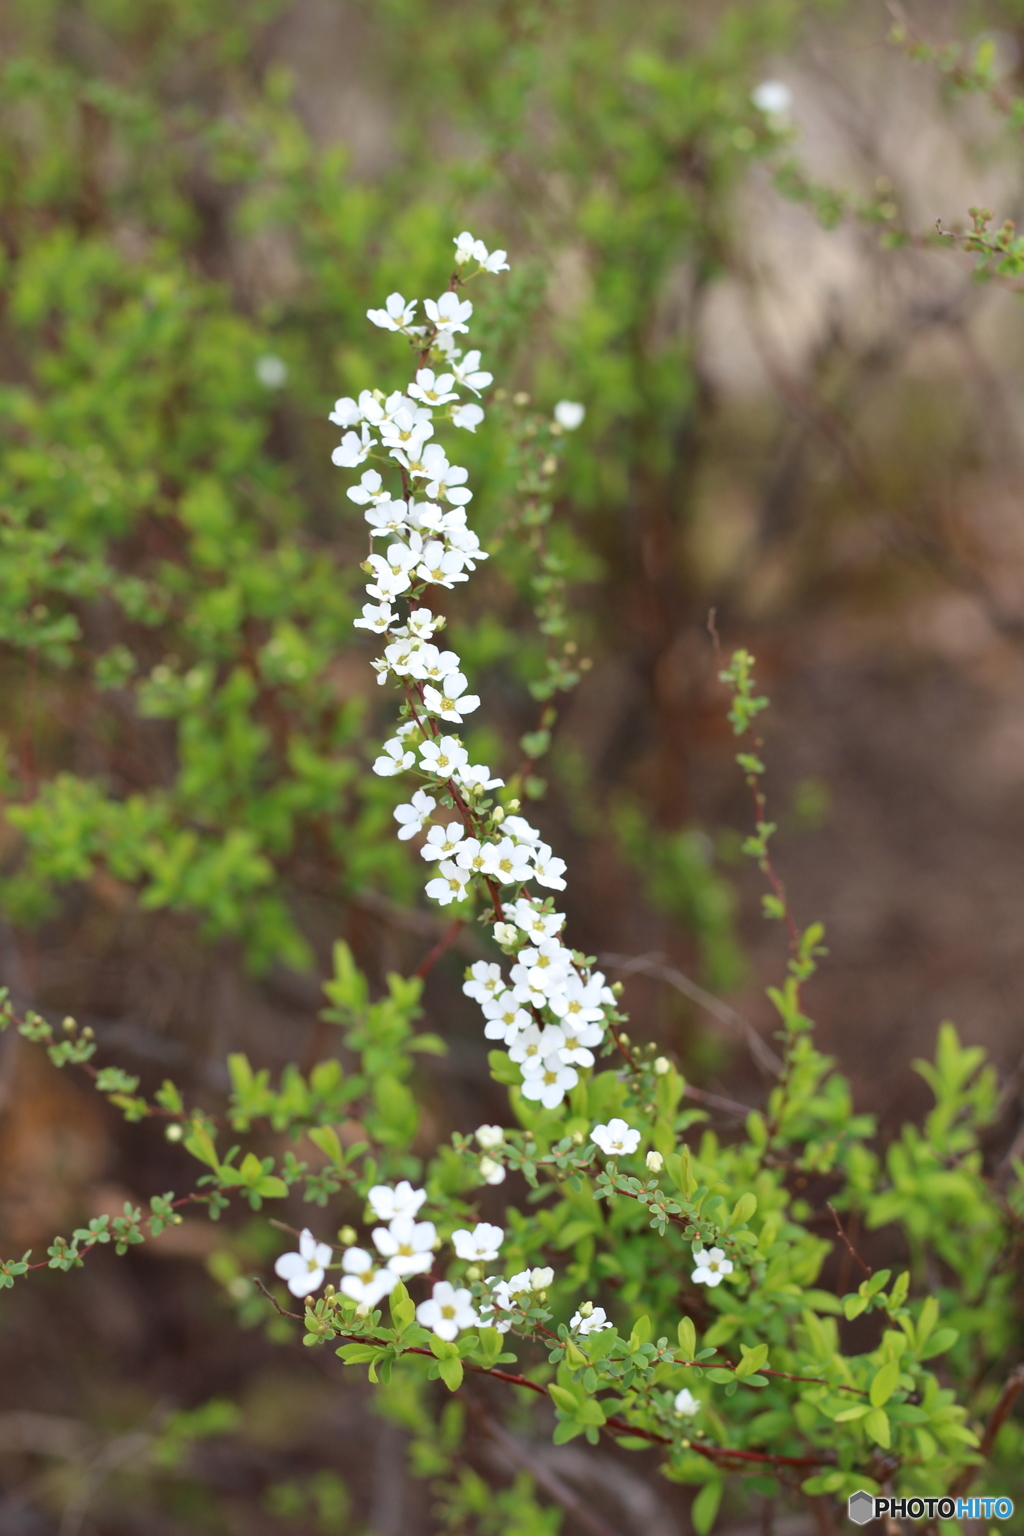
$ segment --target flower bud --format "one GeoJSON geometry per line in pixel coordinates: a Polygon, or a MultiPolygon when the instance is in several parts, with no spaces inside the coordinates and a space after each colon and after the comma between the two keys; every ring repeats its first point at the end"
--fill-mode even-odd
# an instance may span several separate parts
{"type": "Polygon", "coordinates": [[[501,945],[512,946],[517,941],[518,931],[514,925],[500,921],[494,925],[494,938],[501,945]]]}
{"type": "Polygon", "coordinates": [[[472,1281],[480,1280],[483,1274],[478,1266],[472,1265],[466,1270],[466,1278],[472,1281]]]}
{"type": "Polygon", "coordinates": [[[178,1123],[171,1123],[165,1129],[165,1138],[171,1142],[178,1142],[182,1140],[184,1133],[182,1126],[178,1123]]]}
{"type": "Polygon", "coordinates": [[[501,1126],[483,1124],[478,1127],[474,1134],[480,1146],[486,1150],[490,1150],[502,1145],[504,1141],[504,1132],[501,1126]]]}
{"type": "Polygon", "coordinates": [[[671,1069],[671,1064],[667,1057],[660,1056],[655,1059],[653,1065],[655,1073],[659,1075],[666,1075],[671,1069]]]}
{"type": "Polygon", "coordinates": [[[481,1176],[488,1185],[497,1185],[504,1181],[506,1176],[506,1169],[489,1157],[485,1157],[480,1160],[479,1170],[481,1176]]]}
{"type": "Polygon", "coordinates": [[[661,1153],[655,1150],[650,1150],[646,1156],[646,1165],[649,1170],[654,1173],[658,1173],[662,1170],[664,1161],[661,1153]]]}
{"type": "Polygon", "coordinates": [[[350,1225],[345,1225],[338,1230],[338,1240],[341,1245],[348,1247],[355,1245],[358,1235],[355,1229],[350,1225]]]}
{"type": "Polygon", "coordinates": [[[591,1316],[594,1310],[594,1305],[591,1301],[587,1301],[580,1305],[579,1312],[582,1317],[587,1317],[591,1316]]]}
{"type": "Polygon", "coordinates": [[[491,818],[495,825],[501,824],[505,818],[505,809],[499,805],[493,809],[491,818]]]}

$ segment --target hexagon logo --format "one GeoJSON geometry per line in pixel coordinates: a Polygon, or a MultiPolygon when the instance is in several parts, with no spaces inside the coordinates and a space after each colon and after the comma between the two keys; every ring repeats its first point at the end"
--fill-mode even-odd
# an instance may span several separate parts
{"type": "Polygon", "coordinates": [[[859,1490],[848,1497],[848,1514],[850,1519],[860,1526],[874,1519],[874,1497],[865,1490],[859,1490]]]}

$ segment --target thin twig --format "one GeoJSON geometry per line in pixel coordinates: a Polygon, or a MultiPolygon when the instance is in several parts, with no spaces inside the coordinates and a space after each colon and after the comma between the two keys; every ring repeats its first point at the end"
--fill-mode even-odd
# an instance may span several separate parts
{"type": "Polygon", "coordinates": [[[596,1515],[554,1471],[531,1454],[529,1449],[490,1416],[485,1414],[479,1417],[484,1431],[511,1462],[529,1471],[535,1482],[569,1514],[595,1536],[618,1536],[617,1532],[596,1515]]]}
{"type": "MultiPolygon", "coordinates": [[[[1011,1372],[989,1417],[979,1447],[979,1454],[986,1462],[989,1458],[998,1432],[1009,1415],[1018,1396],[1024,1387],[1024,1363],[1020,1363],[1011,1372]]],[[[955,1497],[964,1493],[981,1468],[977,1465],[970,1465],[962,1470],[949,1489],[949,1495],[955,1497]]]]}
{"type": "Polygon", "coordinates": [[[416,968],[412,974],[421,979],[426,978],[437,962],[443,955],[455,942],[459,936],[464,926],[463,918],[457,918],[452,922],[416,968]]]}
{"type": "Polygon", "coordinates": [[[850,1255],[865,1273],[869,1277],[873,1272],[872,1267],[863,1261],[851,1242],[842,1225],[838,1212],[830,1201],[826,1201],[826,1207],[833,1216],[839,1237],[845,1245],[850,1255]]]}
{"type": "Polygon", "coordinates": [[[676,968],[664,963],[664,957],[657,953],[635,956],[606,953],[598,957],[601,964],[626,974],[641,973],[663,981],[696,1003],[720,1022],[739,1034],[743,1038],[756,1061],[775,1076],[783,1070],[783,1062],[746,1019],[729,1005],[702,987],[676,968]]]}

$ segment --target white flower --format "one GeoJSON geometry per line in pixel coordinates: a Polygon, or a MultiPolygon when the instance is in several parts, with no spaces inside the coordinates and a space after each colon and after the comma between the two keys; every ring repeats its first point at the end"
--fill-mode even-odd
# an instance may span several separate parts
{"type": "Polygon", "coordinates": [[[456,426],[474,432],[485,418],[485,413],[481,407],[473,403],[467,403],[454,408],[451,413],[451,422],[456,426]]]}
{"type": "Polygon", "coordinates": [[[425,887],[425,892],[428,897],[443,906],[464,899],[470,879],[469,873],[461,869],[450,858],[440,862],[438,876],[429,881],[425,887]]]}
{"type": "Polygon", "coordinates": [[[453,672],[444,679],[441,688],[427,686],[424,691],[424,702],[427,708],[443,719],[457,723],[462,723],[463,714],[472,712],[480,706],[479,696],[464,693],[469,684],[466,678],[461,672],[453,672]]]}
{"type": "Polygon", "coordinates": [[[386,498],[369,507],[363,516],[371,528],[371,537],[375,538],[387,535],[393,538],[402,536],[406,531],[407,507],[405,501],[386,498]]]}
{"type": "Polygon", "coordinates": [[[439,651],[436,646],[428,642],[421,645],[412,662],[410,668],[411,674],[421,680],[438,682],[451,673],[460,669],[460,660],[456,653],[449,650],[439,651]]]}
{"type": "Polygon", "coordinates": [[[477,394],[493,382],[493,374],[480,369],[481,354],[479,350],[473,350],[466,353],[461,362],[453,366],[452,371],[455,380],[477,394]]]}
{"type": "Polygon", "coordinates": [[[472,499],[472,493],[464,487],[469,473],[464,467],[451,465],[439,445],[431,444],[424,449],[419,473],[427,478],[426,493],[431,500],[445,499],[454,505],[464,505],[472,499]]]}
{"type": "Polygon", "coordinates": [[[480,1320],[472,1305],[471,1292],[464,1288],[455,1289],[447,1280],[434,1283],[432,1298],[419,1304],[416,1310],[416,1316],[421,1325],[430,1329],[438,1336],[447,1341],[454,1341],[460,1331],[478,1325],[480,1320]]]}
{"type": "Polygon", "coordinates": [[[495,940],[499,945],[511,947],[519,941],[519,934],[515,925],[504,921],[499,921],[494,924],[493,931],[495,940]]]}
{"type": "Polygon", "coordinates": [[[671,1063],[669,1059],[663,1056],[658,1056],[653,1063],[654,1072],[658,1075],[666,1075],[671,1069],[671,1063]]]}
{"type": "Polygon", "coordinates": [[[517,841],[532,844],[540,844],[540,833],[522,817],[517,815],[511,815],[506,817],[504,824],[505,831],[517,841]]]}
{"type": "Polygon", "coordinates": [[[320,1287],[324,1280],[326,1266],[332,1261],[332,1249],[328,1244],[317,1242],[309,1229],[303,1229],[300,1235],[298,1252],[290,1252],[280,1255],[275,1264],[275,1273],[286,1282],[289,1291],[296,1297],[305,1297],[320,1287]]]}
{"type": "Polygon", "coordinates": [[[288,368],[284,360],[274,354],[267,354],[258,359],[256,365],[256,375],[259,382],[266,388],[276,390],[282,388],[288,379],[288,368]]]}
{"type": "Polygon", "coordinates": [[[510,838],[505,837],[495,844],[488,844],[484,872],[504,884],[521,884],[530,877],[531,869],[530,850],[513,842],[510,838]]]}
{"type": "Polygon", "coordinates": [[[413,477],[424,477],[427,472],[422,462],[428,438],[432,435],[432,426],[427,429],[413,434],[405,441],[403,446],[392,446],[389,451],[391,456],[406,468],[413,477]]]}
{"type": "Polygon", "coordinates": [[[591,1132],[590,1138],[608,1156],[631,1154],[637,1150],[641,1139],[640,1132],[631,1128],[622,1118],[614,1117],[606,1124],[597,1124],[591,1132]]]}
{"type": "Polygon", "coordinates": [[[388,296],[385,309],[367,310],[367,317],[377,326],[392,331],[398,331],[410,325],[414,316],[417,300],[406,302],[400,293],[395,292],[388,296]]]}
{"type": "Polygon", "coordinates": [[[367,1200],[376,1217],[380,1220],[389,1222],[396,1217],[412,1217],[416,1215],[426,1198],[426,1189],[414,1189],[408,1180],[402,1180],[394,1187],[383,1185],[374,1186],[368,1191],[367,1200]]]}
{"type": "Polygon", "coordinates": [[[413,406],[411,402],[396,411],[380,424],[381,440],[389,449],[404,448],[412,449],[415,443],[417,453],[424,442],[432,436],[434,430],[429,410],[423,407],[413,406]]]}
{"type": "Polygon", "coordinates": [[[394,620],[394,612],[386,601],[379,605],[365,604],[362,609],[362,618],[353,621],[353,626],[379,633],[388,631],[394,620]]]}
{"type": "Polygon", "coordinates": [[[408,516],[408,522],[419,531],[437,534],[442,534],[445,529],[446,512],[437,504],[429,501],[421,502],[412,501],[408,516]]]}
{"type": "Polygon", "coordinates": [[[436,801],[423,790],[418,790],[413,794],[411,802],[396,807],[393,813],[394,819],[400,823],[398,834],[399,840],[408,840],[420,832],[424,823],[436,808],[436,801]]]}
{"type": "Polygon", "coordinates": [[[751,100],[756,108],[771,117],[786,117],[792,105],[792,93],[789,87],[781,81],[767,80],[759,84],[751,94],[751,100]]]}
{"type": "Polygon", "coordinates": [[[552,850],[548,845],[541,843],[534,851],[534,860],[533,877],[541,884],[551,889],[563,890],[567,887],[563,877],[566,867],[565,861],[552,855],[552,850]]]}
{"type": "Polygon", "coordinates": [[[468,331],[467,321],[474,311],[470,300],[460,301],[456,293],[449,291],[442,294],[437,301],[429,299],[424,301],[424,308],[428,318],[438,331],[452,334],[468,331]]]}
{"type": "Polygon", "coordinates": [[[460,866],[474,874],[484,873],[485,859],[485,845],[473,837],[468,837],[462,844],[456,857],[460,866]]]}
{"type": "Polygon", "coordinates": [[[366,589],[376,596],[386,598],[402,593],[409,587],[412,573],[418,558],[418,551],[404,544],[396,542],[388,546],[385,554],[376,553],[369,556],[367,563],[373,572],[375,587],[366,589]]]}
{"type": "Polygon", "coordinates": [[[538,1292],[546,1289],[553,1283],[554,1277],[553,1267],[536,1267],[531,1270],[531,1289],[538,1292]]]}
{"type": "Polygon", "coordinates": [[[456,250],[455,259],[457,264],[461,265],[472,259],[476,260],[484,270],[495,274],[508,268],[505,250],[497,250],[490,254],[483,242],[474,238],[470,232],[464,231],[455,240],[456,250]]]}
{"type": "Polygon", "coordinates": [[[353,431],[346,432],[340,445],[332,451],[332,461],[337,467],[353,468],[365,460],[375,443],[364,423],[360,433],[353,431]]]}
{"type": "Polygon", "coordinates": [[[372,1236],[377,1249],[388,1260],[387,1267],[400,1277],[428,1271],[433,1264],[432,1251],[436,1242],[436,1230],[432,1221],[417,1222],[409,1215],[397,1215],[390,1222],[388,1228],[374,1228],[372,1236]]]}
{"type": "Polygon", "coordinates": [[[334,407],[328,418],[330,422],[344,429],[358,426],[364,418],[364,414],[360,405],[350,397],[343,397],[336,400],[334,407]]]}
{"type": "Polygon", "coordinates": [[[423,858],[427,860],[437,860],[451,857],[455,852],[464,834],[464,829],[461,823],[453,822],[446,825],[436,825],[431,827],[426,840],[420,851],[423,858]]]}
{"type": "Polygon", "coordinates": [[[656,1150],[651,1149],[646,1155],[645,1162],[648,1170],[654,1173],[658,1173],[663,1169],[664,1161],[662,1154],[656,1150]]]}
{"type": "MultiPolygon", "coordinates": [[[[563,926],[565,919],[563,914],[556,912],[545,912],[526,898],[521,898],[505,910],[515,924],[535,942],[556,936],[563,926]]],[[[516,819],[510,817],[505,819],[504,828],[507,829],[509,821],[516,819]]]]}
{"type": "Polygon", "coordinates": [[[453,239],[456,247],[455,260],[458,265],[464,264],[474,257],[474,247],[479,243],[469,231],[465,231],[453,239]]]}
{"type": "Polygon", "coordinates": [[[383,744],[382,752],[372,765],[373,772],[381,776],[392,776],[411,767],[415,761],[415,754],[405,749],[403,742],[396,737],[389,740],[383,744]]]}
{"type": "Polygon", "coordinates": [[[421,563],[416,567],[416,574],[425,582],[442,586],[450,589],[454,583],[468,580],[464,572],[465,560],[460,551],[449,548],[440,540],[431,540],[423,547],[421,563]]]}
{"type": "Polygon", "coordinates": [[[472,1230],[460,1229],[452,1233],[452,1241],[456,1254],[459,1258],[476,1262],[488,1262],[496,1259],[504,1238],[504,1231],[500,1227],[484,1222],[476,1225],[472,1230]]]}
{"type": "Polygon", "coordinates": [[[586,1336],[593,1332],[602,1331],[613,1326],[602,1307],[595,1307],[589,1303],[585,1303],[590,1310],[585,1313],[582,1307],[575,1313],[570,1321],[570,1328],[578,1330],[580,1336],[586,1336]]]}
{"type": "Polygon", "coordinates": [[[675,1414],[682,1417],[692,1417],[698,1413],[701,1405],[700,1400],[696,1398],[688,1388],[683,1388],[676,1394],[673,1405],[675,1414]]]}
{"type": "Polygon", "coordinates": [[[725,1257],[724,1251],[716,1247],[710,1250],[694,1249],[692,1256],[697,1267],[693,1272],[691,1278],[696,1283],[715,1287],[721,1283],[722,1279],[733,1271],[733,1263],[725,1257]]]}
{"type": "Polygon", "coordinates": [[[603,1020],[603,1010],[599,1003],[603,986],[592,978],[584,982],[577,972],[572,972],[551,996],[550,1003],[552,1010],[559,1018],[575,1024],[594,1023],[603,1020]]]}
{"type": "Polygon", "coordinates": [[[468,756],[464,747],[455,738],[444,736],[423,743],[419,748],[424,770],[442,779],[448,779],[467,765],[468,756]]]}
{"type": "Polygon", "coordinates": [[[499,1040],[509,1045],[514,1044],[518,1036],[524,1031],[532,1027],[531,1017],[520,1005],[511,992],[505,992],[481,1004],[487,1021],[484,1032],[487,1039],[499,1040]]]}
{"type": "Polygon", "coordinates": [[[520,1295],[528,1294],[534,1290],[533,1274],[529,1269],[513,1275],[503,1283],[503,1289],[510,1297],[520,1295]]]}
{"type": "Polygon", "coordinates": [[[489,1185],[497,1185],[505,1181],[506,1175],[506,1168],[489,1157],[485,1156],[480,1160],[479,1169],[480,1177],[489,1185]]]}
{"type": "Polygon", "coordinates": [[[411,633],[424,640],[429,640],[435,630],[442,620],[429,609],[424,607],[420,607],[411,611],[408,621],[408,627],[411,633]]]}
{"type": "Polygon", "coordinates": [[[509,1052],[510,1059],[519,1064],[524,1076],[541,1066],[543,1062],[542,1031],[536,1024],[531,1024],[516,1039],[509,1052]]]}
{"type": "Polygon", "coordinates": [[[577,402],[566,400],[560,400],[554,408],[554,417],[557,423],[566,431],[576,430],[581,424],[585,416],[585,406],[577,402]]]}
{"type": "Polygon", "coordinates": [[[502,1126],[483,1124],[477,1128],[474,1134],[479,1145],[486,1150],[492,1150],[504,1144],[504,1132],[502,1126]]]}
{"type": "Polygon", "coordinates": [[[377,470],[372,469],[366,471],[362,474],[359,486],[349,487],[346,494],[351,499],[358,504],[364,505],[384,500],[389,498],[389,493],[382,488],[382,478],[377,470]]]}
{"type": "Polygon", "coordinates": [[[455,381],[453,373],[436,374],[431,368],[423,368],[417,371],[415,383],[409,386],[409,396],[424,402],[428,406],[439,406],[458,398],[457,393],[450,388],[455,381]]]}
{"type": "Polygon", "coordinates": [[[462,989],[465,994],[482,1004],[499,995],[505,990],[506,984],[499,965],[495,963],[480,960],[472,963],[462,989]]]}
{"type": "Polygon", "coordinates": [[[560,1026],[564,1036],[564,1043],[560,1050],[561,1057],[564,1062],[586,1067],[593,1066],[595,1059],[591,1048],[599,1044],[603,1036],[603,1029],[599,1025],[574,1023],[566,1019],[561,1019],[560,1026]]]}
{"type": "Polygon", "coordinates": [[[541,940],[536,946],[527,946],[520,950],[518,958],[519,965],[526,970],[531,988],[539,988],[547,997],[560,989],[570,979],[571,955],[556,938],[541,940]]]}
{"type": "Polygon", "coordinates": [[[574,1067],[565,1064],[557,1052],[545,1058],[540,1070],[525,1078],[521,1090],[523,1097],[532,1101],[539,1101],[546,1109],[555,1109],[563,1100],[566,1092],[578,1083],[578,1073],[574,1067]]]}
{"type": "Polygon", "coordinates": [[[398,1274],[388,1269],[375,1270],[373,1258],[367,1251],[357,1247],[352,1247],[345,1251],[342,1260],[344,1275],[338,1286],[342,1293],[358,1302],[360,1312],[368,1312],[393,1289],[399,1280],[398,1274]]]}
{"type": "Polygon", "coordinates": [[[454,776],[460,786],[471,791],[478,789],[487,790],[502,786],[504,782],[503,778],[490,776],[491,772],[490,768],[483,764],[472,765],[466,764],[457,770],[454,776]]]}

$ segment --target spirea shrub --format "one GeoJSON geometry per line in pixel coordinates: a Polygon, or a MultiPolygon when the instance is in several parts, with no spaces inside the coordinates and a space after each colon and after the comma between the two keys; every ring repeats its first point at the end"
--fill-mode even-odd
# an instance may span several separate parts
{"type": "MultiPolygon", "coordinates": [[[[560,904],[570,873],[490,765],[470,759],[461,730],[480,704],[445,622],[444,597],[489,557],[473,529],[473,493],[458,457],[459,432],[486,432],[485,400],[494,380],[470,338],[473,284],[501,277],[507,255],[460,233],[448,290],[420,301],[394,291],[368,319],[410,357],[407,387],[339,399],[330,416],[341,437],[333,456],[369,529],[365,604],[355,626],[375,641],[377,681],[396,697],[394,730],[372,754],[372,773],[409,786],[394,814],[396,837],[420,852],[426,897],[452,919],[444,943],[473,923],[491,954],[468,967],[463,990],[478,1005],[493,1078],[508,1090],[506,1119],[427,1147],[415,1089],[417,1053],[443,1051],[439,1038],[417,1030],[423,976],[390,976],[386,995],[373,998],[346,945],[338,943],[323,1016],[339,1045],[307,1073],[288,1066],[277,1083],[241,1054],[228,1058],[232,1088],[219,1116],[191,1106],[169,1080],[150,1099],[119,1066],[97,1066],[91,1031],[3,1006],[2,1025],[44,1045],[56,1066],[80,1068],[130,1122],[156,1118],[202,1170],[190,1189],[153,1195],[147,1212],[130,1205],[0,1266],[2,1287],[42,1267],[73,1271],[101,1244],[125,1253],[202,1205],[215,1220],[230,1207],[286,1214],[281,1255],[240,1297],[245,1307],[270,1306],[379,1389],[383,1410],[409,1429],[413,1470],[432,1484],[439,1524],[448,1529],[550,1531],[551,1519],[527,1477],[486,1497],[463,1451],[466,1406],[485,1433],[512,1416],[555,1440],[657,1453],[657,1474],[693,1489],[692,1521],[700,1536],[712,1529],[723,1497],[829,1501],[862,1489],[904,1496],[966,1491],[1009,1494],[1019,1485],[1024,1439],[1010,1412],[1021,1382],[1019,1274],[1024,1220],[1024,1165],[987,1166],[984,1135],[999,1099],[993,1071],[944,1024],[933,1063],[916,1063],[936,1100],[922,1127],[911,1123],[883,1150],[871,1116],[855,1113],[847,1080],[816,1047],[805,994],[824,950],[821,925],[799,926],[773,861],[752,657],[739,650],[722,672],[754,822],[745,848],[766,876],[765,911],[789,944],[783,977],[768,993],[778,1017],[778,1068],[761,1104],[744,1106],[689,1086],[672,1060],[630,1034],[615,987],[576,946],[560,904]],[[265,1153],[267,1131],[292,1144],[281,1157],[265,1153]]],[[[586,429],[582,405],[563,399],[536,431],[533,449],[550,477],[567,433],[586,429]]]]}

